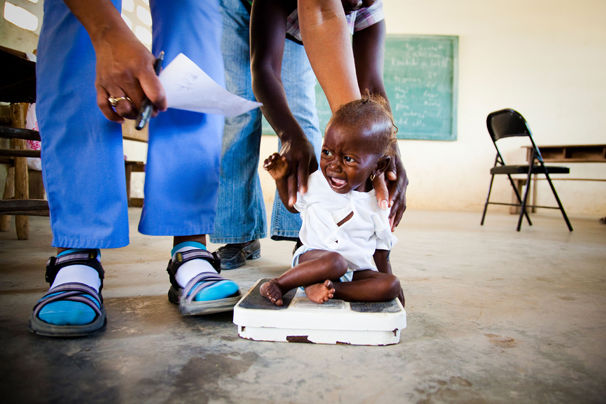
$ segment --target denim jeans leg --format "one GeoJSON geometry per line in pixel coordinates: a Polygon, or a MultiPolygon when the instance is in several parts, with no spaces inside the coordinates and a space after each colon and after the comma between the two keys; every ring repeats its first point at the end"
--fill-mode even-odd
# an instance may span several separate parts
{"type": "MultiPolygon", "coordinates": [[[[289,106],[295,118],[312,144],[318,161],[322,140],[322,135],[320,131],[315,101],[315,90],[316,80],[308,60],[303,46],[286,39],[282,68],[282,80],[285,90],[289,106]]],[[[291,213],[285,208],[276,192],[273,206],[270,235],[273,240],[289,239],[295,240],[298,236],[301,225],[301,221],[298,214],[291,213]]]]}
{"type": "MultiPolygon", "coordinates": [[[[245,114],[226,119],[222,147],[219,191],[214,233],[209,237],[213,243],[240,243],[266,237],[266,218],[264,202],[258,172],[261,132],[261,113],[258,108],[245,114]]],[[[224,60],[226,85],[227,90],[249,100],[255,100],[251,85],[249,46],[249,14],[240,0],[220,0],[223,17],[222,51],[224,60]]]]}

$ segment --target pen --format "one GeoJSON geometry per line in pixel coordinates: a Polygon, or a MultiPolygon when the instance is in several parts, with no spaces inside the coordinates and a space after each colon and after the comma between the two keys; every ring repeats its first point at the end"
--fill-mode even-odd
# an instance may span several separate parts
{"type": "MultiPolygon", "coordinates": [[[[142,103],[141,110],[137,118],[135,128],[138,130],[142,130],[150,119],[153,109],[153,105],[149,99],[145,97],[142,103]]],[[[154,63],[154,70],[157,76],[160,73],[164,56],[164,51],[161,51],[154,63]]]]}

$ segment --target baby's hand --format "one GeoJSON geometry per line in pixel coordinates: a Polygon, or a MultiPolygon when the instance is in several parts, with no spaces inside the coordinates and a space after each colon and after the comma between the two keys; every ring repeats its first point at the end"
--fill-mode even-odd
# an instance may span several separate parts
{"type": "Polygon", "coordinates": [[[264,160],[264,168],[267,170],[274,180],[278,180],[283,178],[287,175],[288,171],[288,163],[285,157],[277,153],[274,153],[264,160]]]}

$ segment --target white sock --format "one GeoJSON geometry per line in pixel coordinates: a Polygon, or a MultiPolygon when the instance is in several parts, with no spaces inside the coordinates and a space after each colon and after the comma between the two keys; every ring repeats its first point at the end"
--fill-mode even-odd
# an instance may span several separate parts
{"type": "MultiPolygon", "coordinates": [[[[182,288],[186,286],[189,281],[199,274],[205,272],[217,273],[217,272],[208,261],[201,259],[194,259],[186,262],[179,267],[175,276],[178,283],[182,288]]],[[[175,253],[188,251],[196,249],[195,247],[189,246],[185,246],[173,252],[173,258],[175,253]]]]}
{"type": "Polygon", "coordinates": [[[51,286],[51,289],[66,283],[75,282],[86,284],[97,291],[98,293],[101,282],[98,272],[93,268],[85,265],[75,264],[61,268],[57,274],[51,286]]]}

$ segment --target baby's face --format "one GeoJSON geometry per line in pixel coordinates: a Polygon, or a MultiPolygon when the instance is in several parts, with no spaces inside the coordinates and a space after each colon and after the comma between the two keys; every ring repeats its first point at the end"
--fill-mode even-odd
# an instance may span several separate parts
{"type": "Polygon", "coordinates": [[[365,192],[370,190],[369,178],[376,168],[380,155],[375,152],[376,147],[370,136],[366,136],[355,128],[347,127],[337,124],[331,124],[326,131],[321,153],[320,168],[329,185],[335,192],[344,194],[352,190],[365,192]]]}

